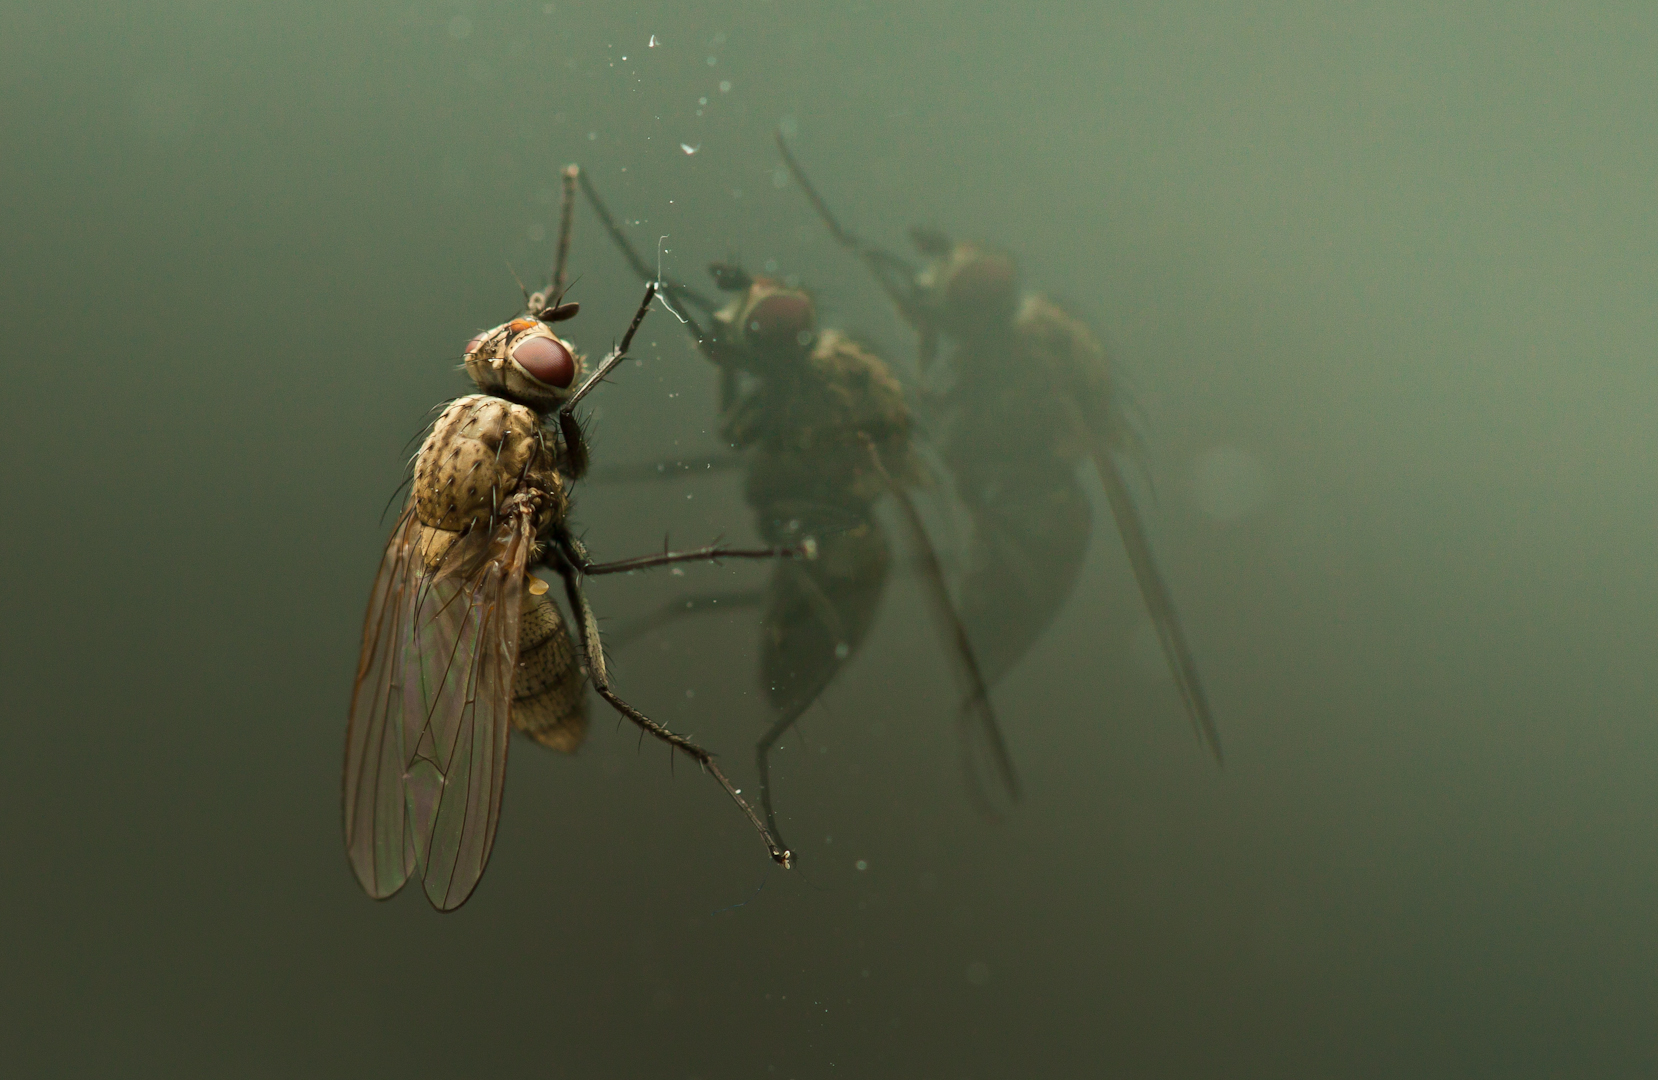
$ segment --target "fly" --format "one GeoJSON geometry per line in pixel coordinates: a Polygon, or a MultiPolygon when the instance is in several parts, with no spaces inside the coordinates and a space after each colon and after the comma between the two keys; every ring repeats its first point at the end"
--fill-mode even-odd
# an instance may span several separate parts
{"type": "MultiPolygon", "coordinates": [[[[532,312],[474,336],[465,349],[465,368],[479,392],[454,400],[435,422],[413,462],[413,488],[387,545],[371,597],[348,724],[343,789],[345,839],[350,862],[364,890],[377,899],[391,896],[416,875],[433,906],[453,910],[471,895],[488,862],[500,814],[510,727],[551,748],[573,752],[586,735],[584,677],[620,714],[697,762],[720,784],[758,830],[774,861],[788,867],[791,856],[705,750],[645,716],[617,695],[608,676],[596,619],[582,591],[581,578],[697,560],[811,555],[812,541],[747,551],[712,547],[595,564],[567,525],[572,486],[587,470],[588,450],[574,408],[624,357],[659,287],[651,282],[622,340],[583,382],[584,359],[551,327],[576,315],[577,305],[560,302],[570,214],[567,206],[553,286],[532,305],[532,312]],[[542,566],[558,574],[577,624],[579,652],[543,579],[532,572],[542,566]]],[[[576,174],[566,170],[568,193],[576,174]]]]}
{"type": "Polygon", "coordinates": [[[947,342],[956,382],[943,404],[946,433],[941,450],[975,529],[970,559],[960,592],[975,642],[992,642],[986,667],[994,682],[1022,657],[1051,623],[1072,590],[1087,549],[1092,517],[1075,473],[1077,462],[1090,459],[1099,475],[1140,590],[1185,707],[1201,742],[1221,761],[1221,743],[1190,646],[1125,477],[1125,462],[1139,445],[1103,346],[1087,325],[1042,295],[1022,291],[1016,262],[1007,253],[931,229],[911,229],[910,240],[925,261],[920,265],[864,242],[840,224],[797,163],[780,131],[776,140],[787,168],[837,241],[860,259],[919,337],[919,360],[925,372],[947,342]]]}

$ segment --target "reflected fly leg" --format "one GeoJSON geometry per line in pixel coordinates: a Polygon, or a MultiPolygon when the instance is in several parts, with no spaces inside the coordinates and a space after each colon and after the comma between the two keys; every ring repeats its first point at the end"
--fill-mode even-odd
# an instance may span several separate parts
{"type": "Polygon", "coordinates": [[[831,672],[812,693],[800,695],[782,715],[778,717],[756,745],[756,758],[761,806],[765,821],[775,837],[782,843],[780,830],[777,824],[771,793],[770,774],[770,754],[777,744],[812,704],[833,677],[831,672]]]}
{"type": "MultiPolygon", "coordinates": [[[[762,622],[761,674],[775,721],[756,745],[762,808],[769,826],[776,829],[770,779],[770,755],[787,732],[822,694],[844,664],[858,651],[871,628],[888,573],[890,558],[885,536],[867,516],[854,527],[823,532],[817,561],[779,564],[768,586],[768,607],[762,622]]],[[[810,522],[819,525],[828,524],[827,519],[810,522]]]]}

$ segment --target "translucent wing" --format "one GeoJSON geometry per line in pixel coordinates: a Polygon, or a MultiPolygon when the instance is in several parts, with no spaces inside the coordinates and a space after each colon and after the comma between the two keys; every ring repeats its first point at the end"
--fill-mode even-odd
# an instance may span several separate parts
{"type": "Polygon", "coordinates": [[[471,894],[487,863],[500,813],[523,580],[534,540],[529,514],[508,513],[491,533],[480,528],[459,537],[436,557],[446,534],[422,528],[410,503],[392,533],[371,598],[347,735],[344,804],[347,851],[359,880],[371,897],[388,898],[418,871],[429,899],[440,911],[456,908],[471,894]]]}
{"type": "Polygon", "coordinates": [[[985,797],[979,781],[987,773],[994,778],[997,790],[1015,802],[1020,796],[1019,781],[990,701],[988,687],[976,659],[966,627],[950,597],[941,566],[926,531],[924,521],[907,492],[894,482],[890,488],[897,502],[910,546],[917,554],[920,568],[920,582],[930,613],[938,627],[953,674],[963,695],[957,722],[969,778],[978,797],[985,797]]]}
{"type": "Polygon", "coordinates": [[[970,782],[981,796],[978,780],[986,771],[994,777],[998,787],[1009,799],[1017,800],[1020,793],[1018,779],[989,698],[989,690],[971,644],[968,629],[950,597],[943,570],[920,514],[905,488],[897,482],[887,468],[876,441],[865,438],[865,448],[875,472],[883,479],[896,501],[909,546],[916,554],[924,599],[940,633],[953,674],[964,696],[957,720],[970,782]]]}
{"type": "Polygon", "coordinates": [[[1224,760],[1221,744],[1210,706],[1170,590],[1157,563],[1145,526],[1127,485],[1117,457],[1108,447],[1095,443],[1092,455],[1113,512],[1123,544],[1177,686],[1199,739],[1207,746],[1217,761],[1224,760]]]}
{"type": "Polygon", "coordinates": [[[1018,318],[1034,360],[1061,381],[1061,404],[1078,439],[1096,466],[1133,571],[1175,681],[1197,735],[1219,762],[1223,757],[1219,735],[1202,682],[1171,593],[1155,557],[1143,519],[1128,487],[1121,450],[1137,441],[1121,394],[1116,391],[1114,373],[1102,345],[1087,327],[1044,300],[1028,300],[1018,318]]]}

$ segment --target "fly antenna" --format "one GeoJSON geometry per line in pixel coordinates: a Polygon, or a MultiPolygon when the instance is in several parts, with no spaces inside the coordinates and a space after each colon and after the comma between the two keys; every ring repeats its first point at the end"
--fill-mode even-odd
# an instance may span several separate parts
{"type": "Polygon", "coordinates": [[[580,172],[578,165],[572,164],[562,169],[561,211],[559,235],[554,264],[551,275],[549,292],[561,299],[565,288],[566,270],[573,232],[573,218],[577,178],[580,172]]]}

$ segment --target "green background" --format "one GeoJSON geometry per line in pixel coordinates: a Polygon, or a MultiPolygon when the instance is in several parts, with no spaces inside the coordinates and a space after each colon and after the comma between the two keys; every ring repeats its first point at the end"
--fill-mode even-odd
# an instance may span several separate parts
{"type": "MultiPolygon", "coordinates": [[[[53,3],[0,7],[0,327],[6,392],[0,878],[0,1061],[25,1076],[1087,1077],[1643,1077],[1658,1069],[1651,651],[1658,543],[1653,440],[1658,18],[1647,5],[1183,3],[53,3]],[[895,579],[873,638],[778,758],[781,808],[802,865],[782,875],[713,784],[602,716],[573,760],[517,742],[492,870],[466,909],[440,918],[412,893],[380,906],[362,897],[341,855],[337,770],[364,603],[387,526],[377,519],[428,407],[465,388],[453,362],[470,334],[507,316],[549,258],[558,165],[577,160],[681,276],[726,253],[778,265],[818,291],[824,322],[861,331],[903,366],[912,343],[782,176],[769,138],[779,123],[846,218],[886,243],[920,220],[1010,246],[1028,276],[1100,328],[1146,416],[1160,551],[1201,658],[1230,758],[1218,771],[1189,735],[1098,492],[1092,552],[1072,603],[996,697],[1029,796],[1000,826],[979,822],[964,795],[944,701],[951,683],[911,578],[895,579]]],[[[616,655],[624,695],[715,749],[744,779],[765,714],[755,683],[752,613],[685,624],[616,655]]],[[[712,379],[670,317],[655,313],[631,367],[594,399],[600,460],[645,461],[711,451],[712,379]]],[[[577,515],[600,558],[751,532],[735,479],[582,489],[577,515]]],[[[583,210],[576,238],[577,341],[596,354],[623,328],[639,287],[583,210]]],[[[696,587],[761,580],[763,568],[733,566],[593,585],[594,602],[614,621],[696,587]]]]}

